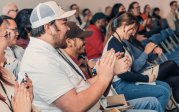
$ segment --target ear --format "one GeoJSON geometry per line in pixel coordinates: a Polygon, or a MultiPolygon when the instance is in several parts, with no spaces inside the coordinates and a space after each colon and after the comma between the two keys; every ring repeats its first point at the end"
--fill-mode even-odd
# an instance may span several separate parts
{"type": "Polygon", "coordinates": [[[46,32],[51,35],[52,35],[52,32],[49,25],[44,25],[44,28],[45,32],[46,32]]]}
{"type": "Polygon", "coordinates": [[[68,47],[72,47],[73,42],[72,39],[67,38],[66,41],[68,47]]]}
{"type": "Polygon", "coordinates": [[[99,18],[96,22],[98,25],[100,22],[99,18]]]}

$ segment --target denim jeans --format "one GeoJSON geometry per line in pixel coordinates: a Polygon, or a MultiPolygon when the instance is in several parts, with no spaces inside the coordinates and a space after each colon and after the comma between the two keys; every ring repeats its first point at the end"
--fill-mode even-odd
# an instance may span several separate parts
{"type": "Polygon", "coordinates": [[[129,102],[130,106],[133,106],[133,109],[131,110],[126,111],[128,112],[155,112],[153,111],[160,112],[164,112],[164,111],[160,103],[157,99],[158,98],[152,97],[142,97],[144,98],[140,98],[127,101],[129,102]]]}
{"type": "Polygon", "coordinates": [[[160,81],[156,81],[156,85],[144,85],[146,84],[140,85],[136,85],[135,83],[131,82],[127,82],[122,80],[118,80],[118,81],[112,83],[114,88],[118,94],[124,94],[124,95],[126,99],[126,100],[130,100],[144,97],[156,97],[160,103],[163,109],[165,109],[168,103],[169,99],[171,95],[171,90],[168,84],[164,82],[160,81]]]}

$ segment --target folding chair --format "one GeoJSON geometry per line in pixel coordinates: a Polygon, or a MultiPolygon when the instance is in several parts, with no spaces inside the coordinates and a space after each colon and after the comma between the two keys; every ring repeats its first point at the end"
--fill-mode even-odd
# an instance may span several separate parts
{"type": "Polygon", "coordinates": [[[172,51],[173,52],[175,52],[174,46],[177,47],[178,47],[174,41],[175,40],[171,39],[167,31],[165,30],[163,30],[160,32],[161,36],[162,39],[172,51]],[[170,39],[171,43],[167,40],[170,39]]]}
{"type": "MultiPolygon", "coordinates": [[[[163,30],[163,32],[165,32],[165,33],[168,37],[173,45],[177,48],[178,47],[177,44],[173,38],[174,38],[174,32],[172,32],[172,30],[170,28],[167,28],[167,29],[163,30]],[[168,35],[167,34],[168,34],[168,35]]],[[[179,41],[177,40],[178,38],[175,38],[176,40],[179,41]]]]}
{"type": "Polygon", "coordinates": [[[174,37],[177,41],[178,43],[179,41],[179,40],[175,33],[172,29],[168,28],[166,30],[171,38],[174,37]]]}
{"type": "MultiPolygon", "coordinates": [[[[157,34],[155,34],[150,37],[149,40],[153,41],[155,44],[160,45],[170,54],[171,54],[171,53],[167,47],[163,42],[164,39],[162,37],[159,33],[157,34]]],[[[169,59],[167,57],[163,52],[161,56],[159,56],[159,59],[163,62],[169,59]]]]}

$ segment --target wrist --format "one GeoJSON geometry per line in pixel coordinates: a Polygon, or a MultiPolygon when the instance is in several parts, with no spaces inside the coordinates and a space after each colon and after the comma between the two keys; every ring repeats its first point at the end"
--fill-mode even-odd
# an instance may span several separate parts
{"type": "Polygon", "coordinates": [[[98,81],[102,84],[107,85],[111,82],[113,77],[112,78],[106,77],[100,77],[99,75],[98,81]]]}
{"type": "Polygon", "coordinates": [[[153,51],[157,48],[158,48],[158,45],[154,47],[153,51]]]}
{"type": "Polygon", "coordinates": [[[144,53],[148,55],[150,53],[148,51],[144,51],[144,53]]]}

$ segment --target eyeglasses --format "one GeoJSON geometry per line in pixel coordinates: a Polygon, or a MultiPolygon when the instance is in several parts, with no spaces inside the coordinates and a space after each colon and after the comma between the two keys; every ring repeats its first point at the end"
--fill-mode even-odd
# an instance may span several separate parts
{"type": "Polygon", "coordinates": [[[15,32],[18,32],[18,29],[16,28],[14,29],[8,28],[8,30],[11,30],[15,32]]]}
{"type": "Polygon", "coordinates": [[[0,37],[5,37],[6,39],[10,37],[10,33],[6,31],[4,35],[0,35],[0,37]]]}
{"type": "Polygon", "coordinates": [[[140,9],[140,6],[136,6],[138,7],[134,7],[134,9],[140,9]]]}
{"type": "Polygon", "coordinates": [[[178,7],[178,4],[174,4],[175,7],[178,7]]]}

